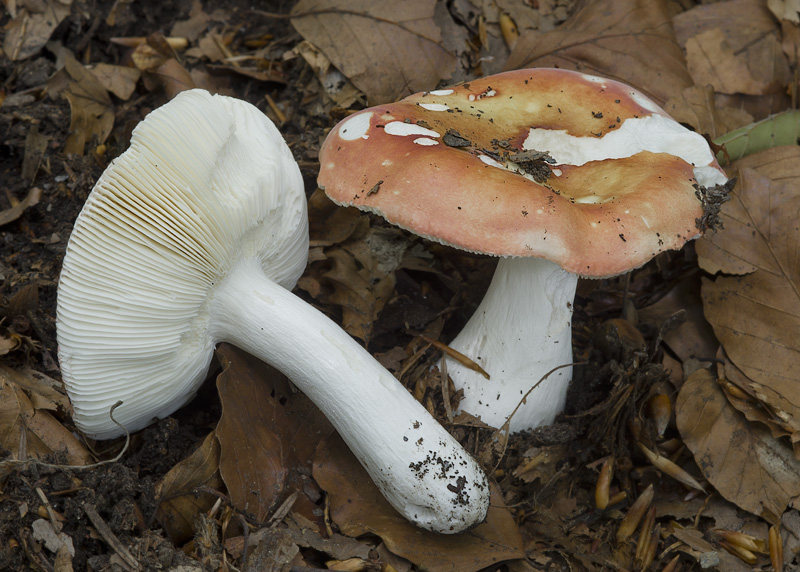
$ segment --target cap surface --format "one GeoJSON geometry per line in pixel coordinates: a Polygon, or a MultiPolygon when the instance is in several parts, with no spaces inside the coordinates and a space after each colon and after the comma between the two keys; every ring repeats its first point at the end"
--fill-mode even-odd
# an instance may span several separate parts
{"type": "Polygon", "coordinates": [[[426,237],[467,250],[502,256],[531,256],[549,259],[570,272],[593,277],[611,276],[642,265],[660,251],[674,249],[700,234],[696,222],[704,213],[694,185],[715,186],[727,180],[704,139],[676,122],[646,96],[619,82],[559,69],[528,69],[503,73],[445,89],[413,95],[396,103],[368,108],[345,119],[332,130],[321,148],[319,184],[335,202],[378,213],[391,222],[426,237]]]}
{"type": "Polygon", "coordinates": [[[145,426],[154,418],[166,416],[190,399],[205,376],[214,345],[208,322],[208,297],[238,259],[256,256],[269,277],[288,288],[293,286],[306,264],[308,238],[304,188],[300,172],[278,130],[257,108],[240,100],[191,89],[148,115],[134,130],[129,149],[111,163],[95,185],[78,218],[68,244],[58,288],[57,329],[62,375],[74,407],[76,425],[91,437],[109,438],[123,433],[108,417],[113,403],[123,400],[114,417],[131,432],[145,426]]]}

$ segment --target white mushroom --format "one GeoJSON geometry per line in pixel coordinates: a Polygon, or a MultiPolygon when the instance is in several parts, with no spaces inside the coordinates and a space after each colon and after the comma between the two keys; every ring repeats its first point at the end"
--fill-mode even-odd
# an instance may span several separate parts
{"type": "Polygon", "coordinates": [[[253,105],[193,89],[153,112],[134,130],[130,148],[110,165],[98,181],[79,216],[68,245],[58,290],[57,331],[63,377],[74,407],[76,425],[89,436],[105,440],[121,433],[108,414],[115,401],[124,401],[113,415],[127,430],[135,430],[169,414],[192,398],[207,372],[215,344],[226,340],[284,372],[327,416],[392,505],[407,518],[425,528],[444,533],[458,532],[481,522],[487,513],[489,493],[486,477],[477,464],[389,372],[384,369],[342,329],[289,291],[305,267],[308,243],[306,205],[302,178],[289,150],[275,127],[253,105]]]}

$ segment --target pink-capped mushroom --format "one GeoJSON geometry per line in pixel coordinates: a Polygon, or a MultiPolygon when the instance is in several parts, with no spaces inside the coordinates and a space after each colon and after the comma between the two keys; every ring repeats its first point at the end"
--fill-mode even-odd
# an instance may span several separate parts
{"type": "MultiPolygon", "coordinates": [[[[464,394],[460,407],[494,427],[502,427],[525,394],[552,368],[572,362],[571,331],[572,304],[578,277],[604,278],[642,266],[659,252],[679,248],[715,224],[717,203],[725,197],[729,181],[704,138],[679,124],[644,94],[619,82],[560,69],[527,69],[503,73],[444,89],[412,95],[396,103],[373,107],[354,114],[335,126],[321,148],[318,184],[336,203],[372,212],[420,236],[462,249],[501,257],[494,278],[478,310],[449,346],[473,359],[492,376],[489,380],[448,357],[448,372],[464,394]]],[[[509,421],[511,432],[551,423],[563,407],[572,371],[568,366],[554,372],[538,386],[509,421]]]]}

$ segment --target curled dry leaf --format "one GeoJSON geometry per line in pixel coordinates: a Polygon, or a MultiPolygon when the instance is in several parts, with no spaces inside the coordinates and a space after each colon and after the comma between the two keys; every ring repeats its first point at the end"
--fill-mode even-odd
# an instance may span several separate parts
{"type": "MultiPolygon", "coordinates": [[[[92,456],[82,443],[51,414],[47,409],[36,407],[33,402],[42,400],[35,395],[35,390],[23,390],[22,386],[14,382],[22,375],[4,367],[0,372],[0,447],[11,452],[13,459],[40,458],[53,453],[63,453],[67,464],[84,465],[92,462],[92,456]]],[[[37,381],[32,379],[28,387],[36,387],[37,381]]],[[[49,408],[51,401],[45,398],[43,405],[49,408]]]]}
{"type": "Polygon", "coordinates": [[[96,138],[97,143],[101,144],[105,142],[112,130],[114,123],[114,112],[110,96],[100,81],[84,66],[78,62],[72,54],[65,50],[62,52],[64,59],[64,69],[70,79],[67,88],[60,93],[69,101],[71,113],[71,120],[68,137],[64,145],[64,153],[83,155],[86,144],[96,138]]]}
{"type": "Polygon", "coordinates": [[[457,65],[456,56],[444,48],[441,28],[436,21],[438,3],[434,0],[409,0],[402,2],[391,0],[378,0],[366,3],[358,0],[299,0],[292,12],[292,24],[304,38],[319,48],[328,58],[368,98],[370,106],[393,101],[405,95],[435,87],[438,83],[451,77],[457,65]]]}
{"type": "Polygon", "coordinates": [[[730,359],[749,379],[743,390],[760,401],[793,433],[792,441],[800,440],[800,358],[800,273],[795,245],[800,241],[800,229],[797,224],[797,214],[800,210],[800,195],[796,192],[800,180],[800,146],[777,148],[748,157],[736,163],[740,182],[721,211],[725,229],[700,240],[697,246],[700,265],[705,271],[722,274],[703,281],[702,294],[705,314],[730,359]]]}
{"type": "Polygon", "coordinates": [[[198,515],[210,509],[218,498],[213,495],[196,491],[201,487],[209,489],[220,489],[223,485],[219,472],[220,446],[213,431],[207,436],[203,442],[191,455],[174,466],[156,486],[156,496],[159,501],[156,518],[173,541],[177,543],[182,542],[192,537],[195,531],[194,523],[198,515]]]}
{"type": "MultiPolygon", "coordinates": [[[[49,40],[51,35],[58,26],[71,12],[72,0],[45,0],[41,2],[22,3],[14,15],[14,8],[9,8],[13,19],[4,26],[5,37],[3,43],[3,51],[10,60],[21,60],[29,57],[39,52],[49,40]]],[[[10,3],[6,2],[7,8],[10,3]]]]}
{"type": "Polygon", "coordinates": [[[697,85],[711,84],[718,93],[759,95],[782,90],[791,80],[791,73],[785,56],[780,48],[780,30],[765,3],[759,0],[732,0],[713,4],[699,5],[676,16],[674,20],[675,32],[679,42],[686,49],[689,72],[697,85]]]}
{"type": "Polygon", "coordinates": [[[42,190],[37,187],[32,187],[24,199],[16,204],[0,212],[0,226],[1,226],[18,219],[27,208],[37,204],[41,198],[42,190]]]}
{"type": "Polygon", "coordinates": [[[382,496],[351,452],[336,434],[320,443],[314,461],[313,476],[329,496],[331,518],[345,535],[354,536],[370,533],[380,536],[390,551],[411,561],[429,572],[473,572],[505,560],[525,557],[521,536],[512,516],[505,507],[498,490],[493,492],[486,522],[465,533],[453,535],[441,535],[418,528],[399,515],[382,496]]]}
{"type": "Polygon", "coordinates": [[[679,96],[683,89],[693,84],[686,68],[682,51],[674,36],[667,3],[662,0],[622,0],[613,3],[599,2],[588,2],[558,29],[542,34],[533,32],[522,35],[508,59],[505,69],[515,69],[529,67],[562,67],[617,80],[636,87],[660,104],[670,98],[679,96]]]}
{"type": "Polygon", "coordinates": [[[744,509],[762,517],[771,523],[776,524],[787,507],[800,508],[800,481],[796,478],[800,471],[800,462],[793,458],[791,448],[785,442],[774,439],[768,430],[759,424],[749,424],[741,413],[735,410],[726,399],[714,375],[707,370],[697,370],[684,385],[677,400],[677,424],[686,445],[692,452],[699,466],[708,480],[723,497],[744,509]]]}

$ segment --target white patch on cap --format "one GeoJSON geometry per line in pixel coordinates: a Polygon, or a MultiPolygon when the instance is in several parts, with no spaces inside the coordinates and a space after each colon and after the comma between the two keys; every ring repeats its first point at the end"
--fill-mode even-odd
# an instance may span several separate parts
{"type": "Polygon", "coordinates": [[[499,168],[506,170],[505,166],[494,159],[486,155],[479,155],[479,159],[487,165],[499,168]]]}
{"type": "Polygon", "coordinates": [[[421,137],[414,140],[413,143],[420,145],[427,146],[438,145],[438,141],[425,137],[421,137]]]}
{"type": "Polygon", "coordinates": [[[428,92],[430,95],[439,96],[445,96],[450,95],[455,91],[452,89],[443,89],[441,90],[435,90],[428,92]]]}
{"type": "Polygon", "coordinates": [[[592,75],[588,74],[580,74],[586,80],[593,83],[599,83],[602,89],[607,89],[607,79],[592,75]]]}
{"type": "Polygon", "coordinates": [[[552,174],[556,176],[560,176],[562,175],[562,171],[559,169],[554,168],[552,169],[551,170],[552,174]]]}
{"type": "Polygon", "coordinates": [[[664,112],[658,105],[649,98],[641,93],[632,89],[629,93],[630,96],[633,101],[642,107],[654,113],[664,114],[664,112]]]}
{"type": "Polygon", "coordinates": [[[605,202],[597,195],[587,195],[583,196],[574,198],[574,203],[585,204],[599,204],[605,202]]]}
{"type": "Polygon", "coordinates": [[[449,109],[448,105],[437,103],[420,103],[419,106],[427,110],[432,111],[448,111],[449,109]]]}
{"type": "Polygon", "coordinates": [[[428,129],[413,123],[407,123],[400,121],[393,121],[385,125],[385,132],[390,135],[405,136],[413,135],[418,136],[434,137],[436,138],[441,137],[439,133],[433,130],[428,129]]]}
{"type": "Polygon", "coordinates": [[[383,166],[391,166],[393,163],[394,162],[390,159],[386,159],[380,164],[383,166]]]}
{"type": "Polygon", "coordinates": [[[367,131],[369,130],[371,119],[373,112],[366,112],[354,115],[343,121],[339,127],[338,133],[340,138],[347,141],[352,141],[361,138],[368,139],[367,131]]]}
{"type": "Polygon", "coordinates": [[[644,215],[640,215],[642,220],[647,228],[649,229],[651,228],[649,223],[647,219],[646,219],[644,215]]]}
{"type": "Polygon", "coordinates": [[[727,179],[724,174],[715,168],[711,167],[714,157],[705,139],[700,135],[687,129],[672,119],[664,115],[656,115],[626,119],[619,128],[609,132],[601,138],[591,136],[579,137],[568,134],[565,130],[551,130],[532,127],[523,145],[524,150],[547,150],[558,164],[582,165],[588,162],[630,157],[644,151],[655,153],[664,153],[679,157],[690,164],[698,166],[694,168],[694,175],[700,185],[707,187],[725,183],[727,179]]]}

